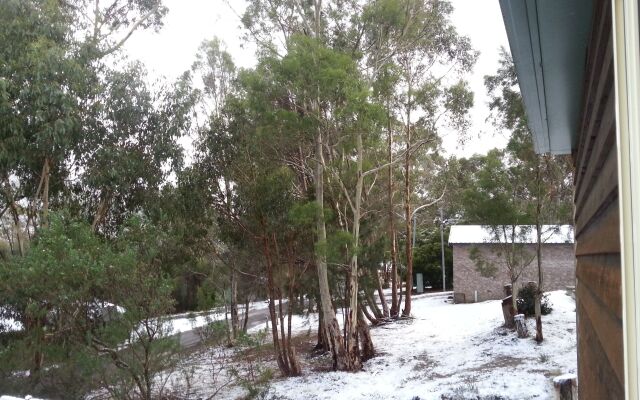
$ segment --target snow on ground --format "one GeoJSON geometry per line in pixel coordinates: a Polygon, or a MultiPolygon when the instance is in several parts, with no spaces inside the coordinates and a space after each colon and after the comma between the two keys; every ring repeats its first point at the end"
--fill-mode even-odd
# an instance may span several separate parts
{"type": "MultiPolygon", "coordinates": [[[[311,331],[316,332],[318,325],[318,313],[306,315],[293,315],[291,323],[292,329],[292,335],[311,331]]],[[[247,334],[254,334],[265,330],[269,331],[270,321],[267,322],[267,318],[265,318],[265,323],[257,325],[247,330],[247,334]]],[[[342,319],[343,312],[339,311],[336,315],[339,321],[342,319]]],[[[285,327],[288,323],[286,317],[285,319],[285,327]]]]}
{"type": "Polygon", "coordinates": [[[216,313],[209,313],[211,314],[194,315],[168,319],[165,323],[166,323],[165,331],[168,335],[172,335],[193,330],[193,329],[205,326],[217,321],[224,320],[224,314],[216,313]]]}
{"type": "MultiPolygon", "coordinates": [[[[372,328],[371,334],[378,355],[364,364],[363,371],[357,373],[335,372],[319,372],[305,365],[302,377],[273,380],[268,393],[282,400],[324,400],[389,399],[406,400],[475,399],[516,400],[553,398],[553,378],[568,373],[575,374],[577,369],[575,319],[575,300],[562,290],[548,294],[553,308],[552,314],[542,317],[545,341],[540,346],[532,339],[517,339],[515,332],[502,328],[503,320],[500,301],[490,301],[472,304],[450,304],[446,295],[432,294],[413,296],[413,319],[395,322],[372,328]]],[[[270,350],[261,346],[262,350],[248,360],[236,357],[238,349],[214,347],[195,353],[184,361],[182,371],[167,372],[161,379],[170,381],[168,386],[194,397],[208,397],[220,389],[215,398],[239,398],[245,394],[245,389],[237,385],[238,374],[257,377],[266,368],[277,369],[270,350]]],[[[225,318],[221,313],[185,315],[170,321],[175,331],[187,330],[210,323],[214,317],[225,318]]],[[[293,316],[291,329],[298,334],[309,333],[313,336],[317,326],[317,313],[307,317],[293,316]]],[[[270,334],[260,325],[251,330],[255,339],[264,344],[270,343],[270,334]]],[[[300,351],[299,355],[306,365],[309,355],[300,351]]],[[[535,322],[529,319],[529,328],[533,333],[535,322]]]]}
{"type": "MultiPolygon", "coordinates": [[[[363,371],[358,373],[331,372],[327,373],[307,372],[306,376],[281,380],[272,384],[276,394],[285,399],[412,399],[418,396],[421,400],[440,399],[443,394],[464,393],[508,399],[548,399],[553,397],[552,377],[566,373],[575,373],[577,367],[575,321],[575,301],[563,291],[550,292],[553,313],[543,318],[544,342],[540,346],[532,339],[518,339],[515,333],[501,328],[503,320],[500,301],[490,301],[472,304],[449,304],[443,297],[425,296],[414,298],[413,309],[414,319],[373,328],[371,334],[379,355],[365,363],[363,371]]],[[[530,330],[534,331],[534,320],[528,320],[530,330]]]]}
{"type": "Polygon", "coordinates": [[[0,332],[5,332],[20,331],[23,329],[23,325],[20,322],[10,318],[5,318],[7,319],[0,319],[0,332]]]}
{"type": "Polygon", "coordinates": [[[3,315],[11,315],[7,312],[8,310],[4,307],[0,306],[0,328],[0,332],[6,332],[19,331],[23,329],[22,323],[14,319],[9,317],[1,317],[3,315]]]}
{"type": "MultiPolygon", "coordinates": [[[[190,312],[178,314],[174,314],[164,317],[166,320],[163,331],[168,335],[173,335],[193,330],[216,322],[225,320],[225,313],[229,315],[229,311],[225,312],[224,308],[220,307],[214,309],[197,312],[190,312]]],[[[249,304],[249,312],[265,309],[269,306],[265,301],[256,301],[249,304]]],[[[244,306],[239,306],[240,319],[244,317],[244,306]]],[[[259,329],[257,328],[252,331],[256,333],[259,329]]]]}

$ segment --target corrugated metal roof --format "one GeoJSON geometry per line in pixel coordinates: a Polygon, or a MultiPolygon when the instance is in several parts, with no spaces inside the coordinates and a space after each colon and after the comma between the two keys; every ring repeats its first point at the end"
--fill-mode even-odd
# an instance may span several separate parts
{"type": "MultiPolygon", "coordinates": [[[[512,225],[501,226],[479,225],[454,225],[450,227],[449,244],[493,243],[512,243],[512,225]]],[[[572,225],[542,225],[542,242],[554,244],[574,243],[574,229],[572,225]]],[[[536,229],[535,225],[520,225],[515,227],[515,243],[537,243],[537,238],[536,229]]]]}

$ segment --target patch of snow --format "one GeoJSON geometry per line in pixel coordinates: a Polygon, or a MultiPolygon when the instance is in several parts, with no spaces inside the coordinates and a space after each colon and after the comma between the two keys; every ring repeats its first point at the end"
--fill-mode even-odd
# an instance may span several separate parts
{"type": "Polygon", "coordinates": [[[166,326],[166,335],[172,335],[189,331],[208,325],[215,322],[224,320],[224,314],[218,314],[214,313],[212,314],[196,315],[170,319],[165,322],[166,326]]]}
{"type": "Polygon", "coordinates": [[[555,383],[559,383],[563,381],[575,379],[577,379],[577,375],[575,374],[563,374],[553,378],[553,382],[555,383]]]}
{"type": "Polygon", "coordinates": [[[4,318],[6,319],[0,319],[0,332],[9,332],[20,331],[24,328],[23,327],[22,323],[13,319],[9,318],[4,318]]]}
{"type": "MultiPolygon", "coordinates": [[[[533,399],[550,398],[554,395],[551,377],[567,373],[576,373],[577,367],[574,300],[561,291],[548,294],[554,311],[543,319],[544,342],[539,346],[533,339],[518,339],[515,333],[501,328],[503,321],[500,300],[471,304],[450,304],[442,297],[425,296],[415,299],[413,305],[414,319],[372,328],[371,335],[379,355],[365,363],[361,373],[334,372],[309,374],[301,377],[284,379],[274,383],[275,394],[287,399],[410,399],[416,396],[423,400],[438,399],[458,388],[476,393],[481,396],[498,395],[508,399],[533,399]]],[[[531,332],[535,321],[529,319],[531,332]]]]}

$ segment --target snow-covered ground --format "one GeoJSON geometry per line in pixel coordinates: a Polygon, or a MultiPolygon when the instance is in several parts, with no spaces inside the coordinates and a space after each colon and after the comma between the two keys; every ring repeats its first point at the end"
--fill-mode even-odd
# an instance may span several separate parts
{"type": "MultiPolygon", "coordinates": [[[[549,399],[553,397],[552,378],[558,375],[576,372],[575,301],[561,290],[549,294],[554,312],[543,318],[544,342],[540,346],[532,339],[518,339],[514,332],[502,329],[502,314],[499,300],[472,304],[450,304],[442,297],[424,296],[414,299],[413,306],[414,319],[373,328],[371,334],[379,355],[365,363],[363,371],[358,373],[331,372],[321,373],[307,371],[305,376],[280,380],[273,383],[275,394],[285,399],[412,399],[417,396],[420,400],[441,399],[442,395],[465,394],[510,399],[549,399]]],[[[534,330],[534,321],[529,319],[530,331],[534,330]]]]}
{"type": "MultiPolygon", "coordinates": [[[[225,320],[225,308],[219,307],[219,308],[198,312],[192,312],[179,314],[175,314],[166,317],[166,324],[163,330],[171,335],[193,330],[210,324],[217,321],[221,321],[225,320]]],[[[268,304],[262,300],[249,303],[249,312],[261,310],[268,308],[268,304]]],[[[240,319],[244,317],[244,306],[239,306],[240,319]]],[[[253,332],[257,332],[259,327],[253,330],[253,332]]],[[[226,314],[230,314],[227,310],[226,314]]]]}
{"type": "MultiPolygon", "coordinates": [[[[303,365],[303,376],[295,378],[277,378],[271,381],[269,394],[283,400],[366,399],[431,400],[451,399],[460,400],[480,399],[502,400],[553,399],[553,378],[563,374],[575,373],[577,368],[576,350],[575,301],[562,290],[548,294],[554,311],[543,318],[545,341],[539,346],[532,338],[518,339],[515,333],[501,327],[503,322],[500,301],[452,305],[446,296],[429,294],[413,297],[413,318],[371,328],[371,334],[378,355],[365,363],[362,371],[357,373],[319,372],[305,349],[297,349],[303,365]]],[[[243,356],[243,348],[210,348],[193,354],[185,360],[180,371],[167,372],[161,379],[168,380],[169,386],[191,398],[209,397],[219,390],[213,398],[228,399],[241,398],[246,390],[237,385],[240,376],[258,376],[267,369],[278,370],[268,346],[243,356]]],[[[308,317],[294,316],[292,330],[301,336],[301,341],[313,341],[317,324],[317,314],[308,317]]],[[[180,331],[212,321],[203,314],[173,318],[173,329],[180,331]]],[[[258,342],[268,344],[271,338],[262,325],[250,331],[258,342]]],[[[534,332],[534,320],[528,320],[530,331],[534,332]]],[[[325,358],[314,362],[331,362],[325,358]]]]}

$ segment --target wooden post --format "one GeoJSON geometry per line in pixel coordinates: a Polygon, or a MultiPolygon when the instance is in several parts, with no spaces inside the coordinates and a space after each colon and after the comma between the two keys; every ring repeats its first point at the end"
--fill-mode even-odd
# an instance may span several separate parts
{"type": "Polygon", "coordinates": [[[574,400],[578,399],[577,392],[577,376],[574,374],[565,374],[554,378],[553,381],[555,392],[555,400],[574,400]]]}
{"type": "Polygon", "coordinates": [[[514,317],[512,303],[512,296],[510,295],[502,299],[502,310],[506,328],[513,329],[514,327],[514,317]]]}
{"type": "Polygon", "coordinates": [[[529,336],[529,334],[524,314],[517,314],[514,318],[515,325],[518,335],[519,338],[525,338],[529,336]]]}

